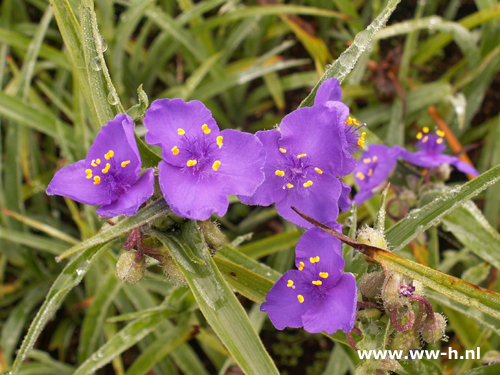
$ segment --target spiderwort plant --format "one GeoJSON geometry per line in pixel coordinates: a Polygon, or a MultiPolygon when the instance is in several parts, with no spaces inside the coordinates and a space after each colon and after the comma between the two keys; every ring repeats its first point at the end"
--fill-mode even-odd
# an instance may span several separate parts
{"type": "MultiPolygon", "coordinates": [[[[287,327],[297,328],[302,327],[310,333],[317,333],[325,331],[330,335],[340,329],[347,333],[353,328],[356,314],[357,294],[356,280],[351,273],[343,273],[344,261],[341,257],[341,241],[317,228],[313,228],[302,235],[297,244],[295,265],[298,269],[287,271],[270,290],[266,297],[266,302],[261,305],[261,310],[267,312],[271,321],[277,329],[281,330],[287,327]]],[[[331,223],[334,228],[340,229],[339,224],[331,223]]]]}
{"type": "Polygon", "coordinates": [[[65,167],[57,172],[47,188],[47,194],[64,196],[81,203],[103,207],[96,210],[99,215],[109,217],[120,215],[133,216],[144,202],[154,194],[154,169],[149,169],[140,176],[141,170],[141,161],[137,145],[134,136],[134,127],[133,120],[128,115],[119,114],[100,130],[85,159],[65,167]]]}
{"type": "Polygon", "coordinates": [[[174,212],[183,217],[196,220],[207,220],[214,211],[221,217],[227,212],[229,202],[228,194],[252,195],[265,178],[262,170],[265,160],[265,153],[262,144],[256,136],[230,129],[220,131],[210,112],[203,103],[196,101],[185,102],[180,99],[161,99],[153,102],[151,106],[146,112],[144,123],[148,130],[146,141],[151,144],[161,146],[163,161],[159,163],[159,178],[160,186],[166,200],[174,212]]]}

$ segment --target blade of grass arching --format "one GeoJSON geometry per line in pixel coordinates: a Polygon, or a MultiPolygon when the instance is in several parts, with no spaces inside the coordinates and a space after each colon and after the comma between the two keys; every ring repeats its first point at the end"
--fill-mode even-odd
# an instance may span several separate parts
{"type": "Polygon", "coordinates": [[[101,232],[69,249],[59,256],[55,259],[59,261],[71,255],[94,246],[107,242],[135,228],[153,220],[163,215],[167,216],[171,213],[164,199],[160,197],[160,199],[152,203],[148,206],[140,210],[136,216],[130,217],[123,220],[106,230],[101,232]]]}
{"type": "Polygon", "coordinates": [[[67,248],[67,244],[52,240],[48,238],[38,235],[32,234],[27,232],[17,231],[11,229],[7,229],[0,227],[0,238],[15,243],[29,247],[33,249],[46,252],[50,254],[57,255],[61,254],[67,248]]]}
{"type": "Polygon", "coordinates": [[[388,242],[392,247],[392,251],[396,252],[400,250],[424,231],[432,226],[436,225],[445,215],[450,213],[455,209],[478,194],[482,191],[496,182],[500,179],[500,166],[496,166],[472,180],[445,193],[433,201],[419,209],[414,209],[403,219],[387,230],[385,234],[388,242]]]}
{"type": "Polygon", "coordinates": [[[12,375],[16,375],[24,361],[28,353],[32,348],[41,332],[47,323],[53,316],[60,306],[69,292],[80,283],[89,269],[98,258],[109,248],[109,244],[105,244],[89,248],[71,261],[64,269],[55,281],[46,297],[45,301],[31,324],[12,367],[12,375]]]}
{"type": "Polygon", "coordinates": [[[269,255],[292,246],[294,247],[301,235],[298,231],[291,231],[278,234],[264,238],[264,239],[252,242],[238,248],[238,251],[242,253],[251,258],[258,258],[269,255]]]}
{"type": "Polygon", "coordinates": [[[276,368],[251,324],[246,313],[224,280],[214,263],[194,221],[188,221],[183,228],[179,238],[160,233],[156,233],[159,240],[164,243],[184,275],[207,321],[243,371],[250,374],[279,374],[276,368]],[[191,260],[184,250],[184,246],[190,247],[196,256],[204,260],[207,265],[201,265],[191,260]]]}
{"type": "Polygon", "coordinates": [[[319,87],[326,79],[334,77],[338,79],[341,83],[353,68],[359,58],[368,46],[370,42],[378,31],[383,28],[400,0],[389,0],[386,6],[382,11],[365,30],[357,34],[352,45],[339,56],[323,75],[309,94],[301,103],[299,107],[312,106],[314,102],[314,98],[319,87]]]}
{"type": "MultiPolygon", "coordinates": [[[[34,349],[29,353],[28,357],[43,364],[49,365],[52,369],[52,374],[65,375],[70,375],[74,372],[75,368],[66,364],[56,360],[53,358],[46,352],[39,350],[34,349]]],[[[19,373],[23,373],[24,367],[19,373]]]]}

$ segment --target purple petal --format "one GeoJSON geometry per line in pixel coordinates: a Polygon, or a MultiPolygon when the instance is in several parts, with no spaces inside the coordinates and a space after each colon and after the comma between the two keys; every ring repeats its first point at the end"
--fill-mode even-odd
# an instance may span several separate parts
{"type": "Polygon", "coordinates": [[[256,190],[252,196],[239,196],[239,198],[244,204],[251,205],[258,205],[267,206],[277,201],[282,200],[286,193],[286,191],[282,189],[283,182],[281,177],[277,176],[275,173],[284,159],[284,155],[279,150],[278,140],[281,135],[279,131],[273,129],[268,131],[260,131],[256,133],[257,138],[261,141],[267,154],[267,158],[263,170],[265,177],[264,181],[256,190]]]}
{"type": "Polygon", "coordinates": [[[282,217],[303,228],[311,228],[312,224],[301,218],[296,212],[291,209],[291,206],[321,222],[327,222],[336,220],[339,212],[338,201],[341,191],[341,185],[337,178],[332,176],[327,173],[322,173],[310,187],[296,186],[290,189],[287,189],[285,197],[280,201],[275,204],[278,212],[282,217]]]}
{"type": "Polygon", "coordinates": [[[315,98],[314,102],[314,106],[321,105],[325,105],[329,101],[342,101],[342,91],[338,79],[334,78],[329,78],[322,83],[318,89],[315,98]]]}
{"type": "Polygon", "coordinates": [[[252,195],[264,179],[264,174],[262,170],[264,166],[266,158],[266,153],[260,140],[254,135],[229,129],[220,133],[223,138],[223,144],[217,157],[221,163],[216,173],[220,175],[221,179],[220,189],[228,194],[239,194],[247,196],[252,195]]]}
{"type": "Polygon", "coordinates": [[[346,333],[350,331],[354,325],[356,315],[357,295],[356,281],[352,274],[347,273],[342,276],[337,284],[328,290],[327,294],[317,301],[317,303],[309,309],[302,317],[304,329],[308,332],[313,333],[318,333],[324,331],[331,335],[340,329],[346,333]]]}
{"type": "Polygon", "coordinates": [[[340,208],[343,212],[349,210],[352,205],[352,201],[349,197],[351,191],[351,187],[344,182],[345,181],[340,180],[342,189],[340,197],[339,196],[338,204],[340,208]]]}
{"type": "Polygon", "coordinates": [[[402,154],[402,158],[415,165],[420,166],[426,168],[433,168],[438,167],[444,164],[450,164],[455,166],[459,170],[464,173],[470,174],[475,176],[479,175],[478,171],[472,166],[462,161],[457,157],[447,155],[443,154],[434,154],[428,153],[424,151],[418,151],[414,153],[409,152],[405,150],[402,154]]]}
{"type": "Polygon", "coordinates": [[[86,177],[85,167],[86,163],[84,159],[73,164],[67,166],[56,172],[46,191],[48,195],[57,195],[64,196],[81,203],[92,205],[103,205],[108,204],[117,199],[117,196],[107,183],[103,182],[95,186],[93,180],[86,177]]]}
{"type": "Polygon", "coordinates": [[[131,216],[136,215],[139,208],[145,201],[153,195],[154,191],[154,173],[153,169],[149,169],[139,178],[135,184],[119,196],[119,198],[110,204],[102,207],[95,211],[98,214],[105,217],[112,217],[120,215],[131,216]]]}
{"type": "Polygon", "coordinates": [[[121,182],[131,185],[136,181],[140,173],[141,161],[138,149],[134,135],[134,126],[132,118],[125,114],[119,114],[105,125],[100,130],[88,152],[86,159],[86,168],[91,169],[95,175],[102,175],[101,170],[106,167],[107,162],[110,164],[109,173],[121,182]],[[92,165],[92,161],[100,159],[100,164],[97,166],[92,165]],[[122,167],[120,163],[128,161],[126,167],[122,167]]]}
{"type": "Polygon", "coordinates": [[[363,203],[367,200],[371,198],[374,194],[373,190],[371,189],[367,190],[362,190],[355,195],[354,200],[354,201],[358,207],[360,205],[363,203]]]}
{"type": "Polygon", "coordinates": [[[480,174],[479,173],[474,167],[469,164],[462,161],[457,157],[448,157],[450,158],[448,162],[448,164],[452,164],[453,165],[460,171],[464,173],[469,174],[474,176],[478,176],[480,174]]]}
{"type": "Polygon", "coordinates": [[[275,284],[270,290],[266,297],[266,301],[261,306],[261,311],[267,312],[271,321],[277,329],[282,330],[286,327],[298,328],[302,326],[302,315],[312,306],[318,303],[318,296],[314,293],[308,293],[308,289],[303,280],[303,276],[300,271],[294,270],[290,270],[285,273],[275,284]],[[294,287],[287,287],[288,280],[294,281],[294,287]],[[304,297],[303,303],[299,303],[298,294],[304,297]]]}
{"type": "Polygon", "coordinates": [[[194,220],[207,220],[214,212],[221,216],[225,214],[228,208],[229,201],[226,193],[222,191],[220,187],[223,182],[214,174],[205,175],[194,173],[190,170],[173,166],[163,161],[159,163],[159,178],[160,186],[165,198],[170,206],[177,215],[194,220]]]}

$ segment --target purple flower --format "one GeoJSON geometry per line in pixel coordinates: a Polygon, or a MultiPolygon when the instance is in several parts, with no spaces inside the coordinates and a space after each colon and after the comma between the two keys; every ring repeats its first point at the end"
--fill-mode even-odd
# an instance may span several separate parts
{"type": "Polygon", "coordinates": [[[384,186],[388,176],[392,173],[394,167],[400,154],[406,150],[398,146],[390,148],[384,145],[378,144],[370,145],[360,158],[360,161],[353,173],[360,190],[353,199],[358,206],[371,197],[375,192],[379,191],[381,186],[384,186]]]}
{"type": "Polygon", "coordinates": [[[443,154],[446,147],[444,140],[445,133],[439,129],[433,134],[429,134],[429,128],[424,127],[422,132],[418,132],[417,137],[418,141],[416,146],[419,151],[412,153],[408,151],[404,150],[400,156],[412,164],[426,168],[432,168],[441,166],[443,164],[450,164],[455,166],[459,170],[464,173],[476,176],[479,174],[474,167],[462,161],[457,157],[447,155],[443,154]]]}
{"type": "Polygon", "coordinates": [[[138,209],[154,192],[154,172],[150,168],[140,177],[141,161],[134,135],[134,126],[133,121],[128,115],[119,114],[106,125],[102,127],[88,153],[86,159],[67,166],[57,172],[47,188],[47,195],[61,195],[85,204],[103,206],[96,211],[99,215],[109,217],[120,215],[132,216],[136,214],[138,209]]]}
{"type": "Polygon", "coordinates": [[[149,130],[145,137],[148,143],[161,146],[163,161],[159,163],[159,180],[161,189],[167,202],[176,214],[190,219],[207,220],[214,211],[221,217],[225,214],[229,205],[228,194],[251,195],[262,182],[264,177],[262,170],[265,160],[265,152],[259,139],[254,135],[229,129],[220,131],[210,112],[203,103],[196,101],[185,102],[180,99],[161,99],[153,102],[147,111],[144,123],[149,130]]]}
{"type": "MultiPolygon", "coordinates": [[[[297,243],[295,264],[298,270],[291,270],[286,272],[269,291],[266,297],[266,302],[261,305],[261,310],[268,313],[270,319],[277,329],[281,330],[287,327],[297,328],[302,327],[310,333],[318,333],[324,331],[331,335],[339,329],[347,333],[351,330],[354,324],[356,314],[357,296],[356,282],[354,276],[349,273],[343,274],[344,261],[341,256],[341,244],[338,239],[325,233],[317,228],[312,228],[304,234],[297,243]]],[[[334,222],[334,227],[339,230],[339,225],[334,222]]]]}

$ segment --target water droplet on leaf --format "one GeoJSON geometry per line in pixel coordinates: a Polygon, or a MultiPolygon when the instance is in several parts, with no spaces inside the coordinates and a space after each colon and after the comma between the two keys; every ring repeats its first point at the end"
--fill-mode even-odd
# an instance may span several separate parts
{"type": "Polygon", "coordinates": [[[91,68],[96,71],[98,71],[102,70],[102,63],[99,57],[97,56],[93,58],[91,62],[91,68]]]}

